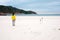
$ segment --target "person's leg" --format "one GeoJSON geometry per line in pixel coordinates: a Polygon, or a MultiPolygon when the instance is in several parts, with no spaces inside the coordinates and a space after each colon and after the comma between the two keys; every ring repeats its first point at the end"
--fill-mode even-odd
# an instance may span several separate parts
{"type": "Polygon", "coordinates": [[[13,26],[15,26],[15,20],[13,20],[12,23],[13,26]]]}

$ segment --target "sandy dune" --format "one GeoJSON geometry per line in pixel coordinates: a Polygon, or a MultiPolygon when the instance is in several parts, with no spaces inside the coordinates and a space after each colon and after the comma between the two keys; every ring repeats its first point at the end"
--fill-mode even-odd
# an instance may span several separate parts
{"type": "Polygon", "coordinates": [[[18,18],[16,20],[16,24],[15,22],[16,26],[12,26],[12,24],[11,17],[9,16],[0,16],[0,40],[60,40],[60,16],[19,16],[15,17],[18,18]]]}

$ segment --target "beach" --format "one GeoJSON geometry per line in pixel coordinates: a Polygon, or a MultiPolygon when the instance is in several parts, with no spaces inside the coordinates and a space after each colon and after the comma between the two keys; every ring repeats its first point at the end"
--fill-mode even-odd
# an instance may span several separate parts
{"type": "Polygon", "coordinates": [[[15,26],[12,26],[12,21],[11,16],[0,16],[0,40],[60,40],[60,16],[16,16],[16,19],[15,26]]]}

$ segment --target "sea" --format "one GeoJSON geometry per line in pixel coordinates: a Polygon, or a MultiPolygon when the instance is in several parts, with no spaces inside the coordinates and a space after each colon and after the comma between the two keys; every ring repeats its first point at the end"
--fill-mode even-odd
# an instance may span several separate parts
{"type": "MultiPolygon", "coordinates": [[[[60,14],[14,14],[17,16],[60,16],[60,14]]],[[[8,14],[5,16],[11,16],[13,14],[8,14]]]]}

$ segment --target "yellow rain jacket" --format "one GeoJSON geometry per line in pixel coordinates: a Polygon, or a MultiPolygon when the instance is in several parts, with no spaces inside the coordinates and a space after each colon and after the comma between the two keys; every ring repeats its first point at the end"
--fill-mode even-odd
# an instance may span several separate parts
{"type": "Polygon", "coordinates": [[[16,20],[16,16],[14,15],[10,18],[12,18],[12,20],[16,20]]]}

